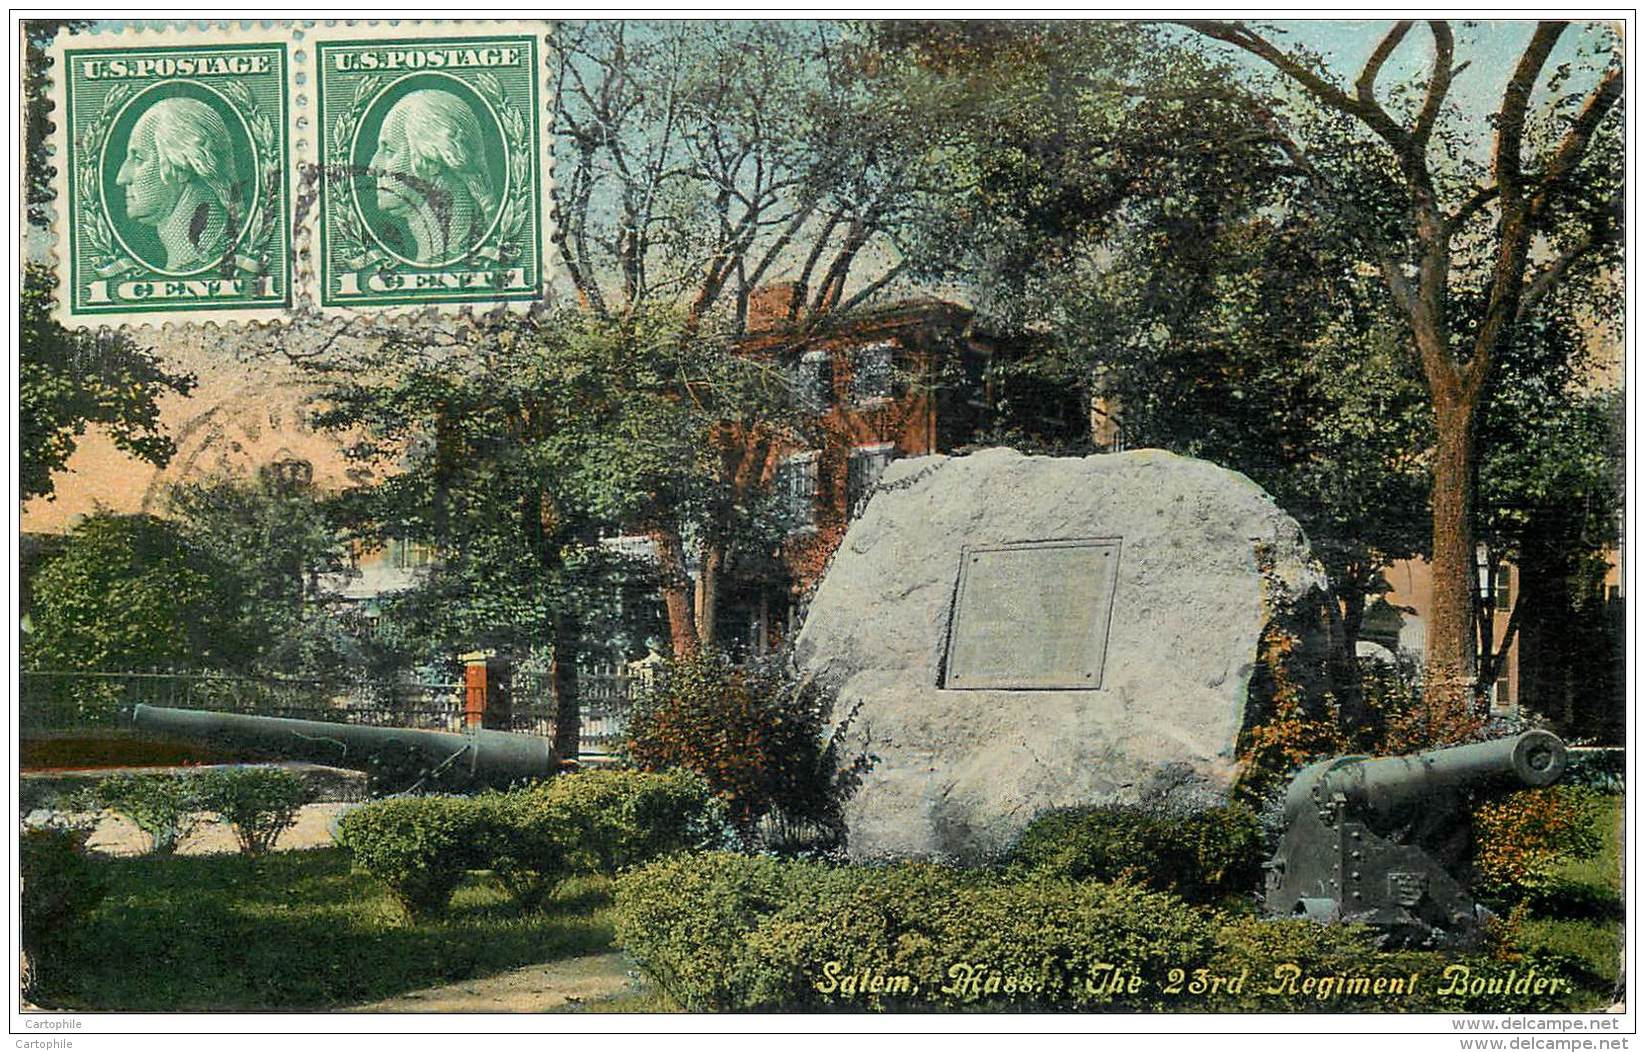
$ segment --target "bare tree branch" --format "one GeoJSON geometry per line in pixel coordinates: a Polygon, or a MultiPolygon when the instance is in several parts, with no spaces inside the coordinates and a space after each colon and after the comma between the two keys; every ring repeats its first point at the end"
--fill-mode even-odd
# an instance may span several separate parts
{"type": "Polygon", "coordinates": [[[1407,35],[1414,24],[1408,20],[1403,20],[1396,23],[1384,37],[1368,59],[1355,83],[1356,95],[1361,105],[1370,108],[1380,108],[1374,95],[1375,82],[1383,66],[1407,35]]]}
{"type": "Polygon", "coordinates": [[[1435,56],[1423,107],[1412,132],[1412,140],[1416,150],[1424,152],[1456,71],[1453,67],[1454,51],[1454,36],[1448,23],[1442,20],[1431,20],[1428,24],[1434,40],[1435,56]]]}

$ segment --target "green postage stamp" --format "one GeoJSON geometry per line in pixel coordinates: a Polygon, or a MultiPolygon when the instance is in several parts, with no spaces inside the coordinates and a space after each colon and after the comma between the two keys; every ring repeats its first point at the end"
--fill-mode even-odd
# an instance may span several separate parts
{"type": "Polygon", "coordinates": [[[293,305],[289,59],[286,41],[255,33],[163,32],[96,44],[95,38],[69,37],[55,52],[58,140],[56,153],[58,305],[60,317],[82,324],[268,318],[293,305]]]}
{"type": "Polygon", "coordinates": [[[309,313],[379,313],[423,309],[529,305],[545,295],[551,143],[545,120],[546,22],[522,21],[312,25],[64,34],[54,48],[57,317],[67,325],[288,320],[309,313]]]}
{"type": "Polygon", "coordinates": [[[404,26],[352,40],[315,35],[317,144],[320,156],[319,241],[316,264],[320,308],[389,310],[435,304],[494,304],[538,300],[544,284],[546,150],[541,124],[542,40],[513,32],[484,35],[431,25],[426,36],[407,33],[404,26]]]}

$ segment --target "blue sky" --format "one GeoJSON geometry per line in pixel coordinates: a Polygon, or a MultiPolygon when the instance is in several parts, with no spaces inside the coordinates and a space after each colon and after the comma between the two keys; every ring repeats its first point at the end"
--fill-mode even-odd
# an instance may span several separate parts
{"type": "MultiPolygon", "coordinates": [[[[1483,116],[1498,109],[1503,90],[1536,24],[1531,20],[1482,20],[1470,27],[1453,22],[1457,37],[1455,59],[1471,63],[1453,82],[1451,97],[1466,113],[1483,116]]],[[[1338,82],[1349,86],[1394,20],[1342,20],[1274,21],[1286,34],[1269,38],[1283,48],[1288,40],[1320,52],[1338,73],[1338,82]]],[[[1604,36],[1601,22],[1573,24],[1564,34],[1545,68],[1550,70],[1567,61],[1589,75],[1574,74],[1572,86],[1576,91],[1593,84],[1607,57],[1593,52],[1604,36]]],[[[1432,36],[1420,24],[1411,31],[1382,72],[1379,87],[1426,73],[1433,58],[1432,36]]]]}

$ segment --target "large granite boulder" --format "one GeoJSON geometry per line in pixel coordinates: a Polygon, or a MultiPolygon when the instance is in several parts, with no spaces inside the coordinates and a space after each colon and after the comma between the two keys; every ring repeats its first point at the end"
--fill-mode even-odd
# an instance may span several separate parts
{"type": "MultiPolygon", "coordinates": [[[[1051,808],[1127,798],[1163,770],[1188,768],[1215,787],[1229,787],[1264,628],[1282,612],[1323,611],[1326,580],[1297,524],[1248,478],[1206,462],[1154,450],[1075,458],[1028,457],[1006,448],[964,456],[911,458],[889,466],[861,517],[850,527],[812,603],[797,645],[799,663],[839,685],[838,717],[854,711],[845,733],[848,750],[874,758],[846,809],[852,857],[927,857],[976,862],[1006,848],[1036,814],[1051,808]]],[[[1317,634],[1305,626],[1306,643],[1324,647],[1323,615],[1317,634]]]]}

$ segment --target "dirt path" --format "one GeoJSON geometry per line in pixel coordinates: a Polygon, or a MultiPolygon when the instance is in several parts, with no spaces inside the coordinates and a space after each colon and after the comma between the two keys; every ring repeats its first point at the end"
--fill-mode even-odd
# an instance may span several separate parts
{"type": "MultiPolygon", "coordinates": [[[[319,847],[333,844],[329,827],[333,818],[347,806],[339,803],[319,803],[305,806],[300,810],[296,824],[280,835],[275,848],[281,850],[319,847]]],[[[129,819],[105,813],[99,820],[87,846],[91,851],[114,856],[133,856],[147,852],[147,838],[129,819]]],[[[203,822],[178,849],[178,855],[197,855],[238,852],[238,848],[232,831],[224,822],[203,822]]],[[[47,813],[42,811],[30,814],[30,820],[43,821],[47,813]]]]}
{"type": "Polygon", "coordinates": [[[393,1013],[481,1012],[486,1013],[530,1013],[570,1011],[589,1003],[614,997],[627,990],[629,980],[621,953],[614,952],[530,966],[498,975],[410,993],[348,1010],[352,1012],[393,1013]]]}

